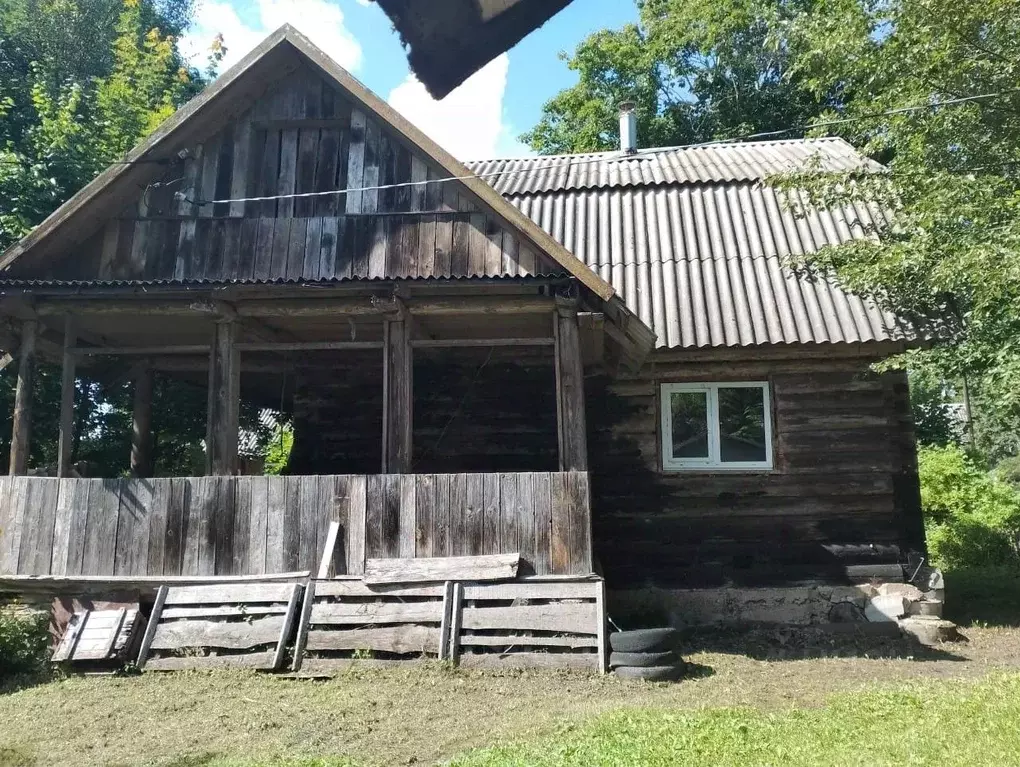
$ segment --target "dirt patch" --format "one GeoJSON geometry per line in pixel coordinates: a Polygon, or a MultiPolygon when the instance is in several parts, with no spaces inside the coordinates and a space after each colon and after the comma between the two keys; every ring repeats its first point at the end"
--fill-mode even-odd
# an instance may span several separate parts
{"type": "Polygon", "coordinates": [[[694,677],[680,684],[656,686],[578,674],[540,672],[488,673],[453,671],[438,665],[386,671],[356,671],[323,683],[237,673],[188,673],[123,677],[74,677],[0,695],[0,751],[36,755],[39,764],[165,765],[188,755],[215,755],[238,760],[269,760],[279,757],[348,757],[363,765],[429,764],[495,741],[541,736],[593,715],[628,706],[688,707],[746,705],[769,709],[820,706],[832,693],[923,678],[974,678],[995,670],[1020,670],[1020,629],[967,629],[968,641],[929,651],[905,641],[813,636],[765,630],[739,633],[715,632],[715,639],[686,637],[687,657],[694,664],[694,677]]]}

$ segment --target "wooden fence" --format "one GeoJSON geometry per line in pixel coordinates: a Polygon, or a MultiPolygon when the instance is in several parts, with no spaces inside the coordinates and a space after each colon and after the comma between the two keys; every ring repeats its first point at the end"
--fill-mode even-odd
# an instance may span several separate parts
{"type": "Polygon", "coordinates": [[[0,478],[0,574],[124,576],[165,575],[256,575],[317,568],[330,521],[340,521],[342,528],[335,561],[337,574],[361,574],[366,558],[454,556],[521,552],[523,574],[587,574],[592,570],[589,476],[584,472],[546,473],[116,479],[0,478]]]}

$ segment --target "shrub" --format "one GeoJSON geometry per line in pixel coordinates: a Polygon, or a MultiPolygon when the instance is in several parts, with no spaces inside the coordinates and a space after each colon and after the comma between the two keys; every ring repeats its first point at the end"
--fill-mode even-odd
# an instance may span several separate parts
{"type": "Polygon", "coordinates": [[[919,452],[919,467],[922,501],[929,550],[934,564],[947,569],[974,566],[1017,566],[1020,562],[1020,493],[1012,485],[981,469],[958,447],[951,446],[922,448],[919,452]]]}
{"type": "Polygon", "coordinates": [[[15,606],[0,606],[0,680],[19,674],[31,674],[41,672],[46,668],[49,655],[50,640],[47,613],[28,610],[15,606]]]}

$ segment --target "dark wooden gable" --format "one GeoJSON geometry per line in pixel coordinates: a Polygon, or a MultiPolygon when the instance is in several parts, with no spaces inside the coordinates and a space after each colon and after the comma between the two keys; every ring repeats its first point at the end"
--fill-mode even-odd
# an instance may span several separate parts
{"type": "Polygon", "coordinates": [[[480,277],[564,274],[564,269],[523,242],[492,213],[479,207],[460,182],[428,183],[451,175],[410,148],[397,132],[305,65],[204,141],[185,146],[120,215],[106,222],[72,254],[49,268],[10,269],[10,276],[61,280],[234,281],[308,281],[377,278],[480,277]],[[319,196],[259,200],[254,198],[348,190],[319,196]],[[404,183],[396,188],[370,188],[404,183]]]}

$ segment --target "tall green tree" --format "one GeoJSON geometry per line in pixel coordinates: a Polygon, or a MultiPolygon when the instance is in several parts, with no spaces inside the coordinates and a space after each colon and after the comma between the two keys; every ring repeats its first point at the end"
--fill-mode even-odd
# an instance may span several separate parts
{"type": "Polygon", "coordinates": [[[845,95],[838,109],[822,117],[851,120],[840,127],[860,149],[887,162],[889,172],[878,177],[852,178],[809,173],[783,182],[809,188],[816,203],[831,205],[872,202],[892,210],[894,224],[881,231],[881,237],[826,250],[810,258],[810,267],[834,274],[849,288],[873,296],[879,303],[916,321],[934,341],[933,348],[912,353],[906,363],[947,380],[968,383],[977,423],[971,441],[991,463],[1020,450],[1020,0],[822,0],[790,22],[791,73],[818,98],[835,91],[845,95]]]}
{"type": "Polygon", "coordinates": [[[801,75],[793,71],[789,37],[791,21],[812,8],[815,0],[638,0],[639,23],[616,30],[602,30],[586,38],[571,55],[561,54],[570,69],[578,73],[578,83],[554,96],[544,107],[540,122],[522,138],[534,149],[543,154],[610,150],[618,147],[618,105],[625,101],[634,102],[643,146],[669,146],[799,126],[818,115],[840,93],[802,87],[801,75]]]}

